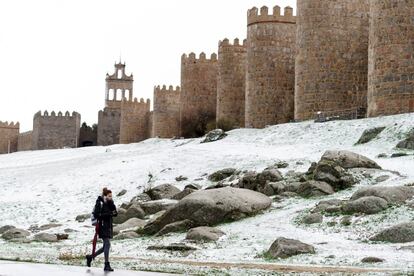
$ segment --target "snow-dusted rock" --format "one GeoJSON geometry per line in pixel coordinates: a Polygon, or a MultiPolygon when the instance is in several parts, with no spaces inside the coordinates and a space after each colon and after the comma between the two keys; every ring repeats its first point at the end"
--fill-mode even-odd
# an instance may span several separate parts
{"type": "Polygon", "coordinates": [[[311,224],[322,223],[323,219],[323,215],[319,213],[312,213],[303,217],[302,222],[305,224],[311,224]]]}
{"type": "Polygon", "coordinates": [[[210,181],[217,182],[225,179],[233,175],[236,171],[236,169],[232,168],[227,168],[220,170],[213,173],[208,176],[208,178],[210,181]]]}
{"type": "Polygon", "coordinates": [[[187,188],[175,195],[174,196],[172,199],[176,200],[180,200],[192,193],[196,191],[196,190],[188,188],[187,188]]]}
{"type": "Polygon", "coordinates": [[[385,186],[371,186],[369,187],[364,187],[355,192],[352,196],[350,200],[356,200],[362,197],[373,196],[382,198],[386,200],[390,204],[402,204],[406,201],[414,196],[414,187],[408,186],[393,186],[389,187],[385,186]]]}
{"type": "Polygon", "coordinates": [[[139,238],[139,234],[135,233],[137,232],[131,231],[125,231],[127,232],[123,232],[118,234],[114,237],[114,240],[119,240],[132,239],[139,238]]]}
{"type": "Polygon", "coordinates": [[[183,199],[175,206],[153,222],[148,224],[144,228],[145,234],[155,234],[165,226],[171,223],[188,219],[192,221],[195,226],[211,226],[225,221],[241,219],[245,217],[254,215],[261,211],[270,207],[272,200],[268,197],[259,193],[245,189],[241,189],[226,187],[226,188],[207,190],[202,190],[191,194],[183,199]]]}
{"type": "Polygon", "coordinates": [[[0,235],[10,230],[15,229],[16,229],[16,227],[11,225],[7,225],[0,227],[0,235]]]}
{"type": "Polygon", "coordinates": [[[30,234],[30,232],[22,229],[14,228],[3,233],[1,237],[6,240],[23,239],[29,236],[30,234]]]}
{"type": "Polygon", "coordinates": [[[49,243],[53,242],[57,242],[58,240],[57,235],[53,234],[45,233],[37,233],[33,238],[34,241],[43,242],[49,242],[49,243]]]}
{"type": "Polygon", "coordinates": [[[414,222],[409,222],[407,223],[402,223],[383,230],[381,231],[377,234],[370,238],[371,241],[379,241],[395,243],[403,243],[410,242],[414,241],[414,222]]]}
{"type": "Polygon", "coordinates": [[[167,210],[175,206],[178,202],[177,200],[157,200],[153,201],[149,201],[140,203],[140,206],[144,211],[147,215],[152,215],[164,210],[167,210]]]}
{"type": "Polygon", "coordinates": [[[216,228],[201,226],[203,227],[198,227],[190,229],[187,234],[186,237],[187,240],[202,241],[216,241],[225,234],[224,232],[216,228]]]}
{"type": "Polygon", "coordinates": [[[193,227],[193,223],[191,220],[185,219],[185,220],[173,222],[173,223],[168,224],[155,234],[155,236],[161,236],[165,235],[169,233],[176,232],[182,232],[186,231],[192,227],[193,227]]]}
{"type": "Polygon", "coordinates": [[[375,214],[380,212],[388,208],[388,202],[384,199],[379,197],[373,196],[369,196],[365,197],[362,197],[355,200],[352,200],[346,203],[342,206],[342,209],[343,213],[350,214],[358,213],[369,214],[375,214]]]}
{"type": "Polygon", "coordinates": [[[125,222],[121,224],[117,225],[113,227],[113,231],[114,235],[116,235],[123,231],[128,230],[133,230],[135,231],[145,226],[146,222],[144,220],[137,218],[130,218],[125,222]]]}
{"type": "Polygon", "coordinates": [[[168,199],[172,199],[174,196],[175,195],[179,193],[180,191],[178,188],[173,185],[169,184],[164,184],[155,187],[146,192],[150,197],[153,200],[168,199]]]}
{"type": "Polygon", "coordinates": [[[319,196],[330,195],[334,193],[333,189],[330,185],[325,182],[315,181],[309,181],[301,183],[297,191],[296,191],[300,196],[305,197],[315,197],[319,196]]]}
{"type": "Polygon", "coordinates": [[[407,138],[399,142],[396,147],[402,149],[414,150],[414,130],[411,130],[407,138]]]}
{"type": "Polygon", "coordinates": [[[228,135],[221,129],[216,129],[207,133],[204,139],[201,143],[205,143],[214,142],[222,139],[226,137],[228,135]]]}
{"type": "Polygon", "coordinates": [[[377,128],[373,128],[365,130],[359,139],[356,144],[364,144],[369,142],[376,138],[385,128],[386,127],[375,127],[377,128]]]}
{"type": "Polygon", "coordinates": [[[356,183],[355,179],[341,166],[334,162],[322,159],[322,160],[318,162],[313,173],[313,178],[317,181],[321,181],[325,182],[329,184],[337,191],[343,190],[348,188],[352,186],[356,183]]]}
{"type": "Polygon", "coordinates": [[[328,161],[333,162],[345,169],[356,168],[366,168],[381,169],[381,167],[374,161],[364,156],[349,151],[341,150],[343,151],[334,150],[330,150],[325,152],[321,158],[321,161],[328,161]]]}
{"type": "Polygon", "coordinates": [[[360,261],[363,263],[378,263],[383,262],[386,260],[376,257],[365,257],[360,261]]]}
{"type": "Polygon", "coordinates": [[[271,246],[269,250],[267,251],[267,255],[272,258],[288,258],[295,255],[304,254],[314,254],[315,250],[313,246],[293,239],[289,239],[281,237],[276,240],[271,246]]]}
{"type": "Polygon", "coordinates": [[[75,220],[78,222],[83,222],[89,219],[90,219],[91,215],[90,213],[86,213],[88,214],[83,214],[76,216],[75,220]]]}
{"type": "Polygon", "coordinates": [[[184,243],[171,243],[173,244],[165,245],[158,245],[150,246],[146,249],[151,250],[160,250],[177,251],[183,252],[188,251],[193,251],[198,249],[198,248],[188,245],[187,245],[184,243]]]}

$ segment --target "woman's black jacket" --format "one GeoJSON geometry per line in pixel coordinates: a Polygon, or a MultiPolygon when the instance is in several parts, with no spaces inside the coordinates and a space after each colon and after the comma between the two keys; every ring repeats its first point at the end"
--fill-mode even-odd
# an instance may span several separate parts
{"type": "Polygon", "coordinates": [[[103,196],[99,196],[96,202],[94,214],[97,219],[98,219],[99,229],[99,238],[103,239],[108,238],[112,239],[113,237],[113,217],[117,216],[117,212],[116,207],[113,201],[106,201],[106,203],[102,197],[103,196]]]}

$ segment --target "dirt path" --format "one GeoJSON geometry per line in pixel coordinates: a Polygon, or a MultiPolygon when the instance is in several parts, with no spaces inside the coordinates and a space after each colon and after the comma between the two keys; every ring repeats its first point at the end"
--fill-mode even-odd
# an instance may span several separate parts
{"type": "Polygon", "coordinates": [[[352,273],[356,274],[373,273],[378,273],[391,274],[401,272],[397,269],[387,268],[351,267],[343,266],[323,266],[301,265],[280,264],[270,263],[237,263],[215,262],[196,261],[186,260],[174,260],[162,259],[158,260],[126,257],[117,257],[118,260],[135,260],[151,264],[175,264],[186,265],[194,267],[206,267],[214,269],[236,269],[259,270],[266,270],[274,272],[297,273],[320,273],[324,274],[337,273],[352,273]]]}

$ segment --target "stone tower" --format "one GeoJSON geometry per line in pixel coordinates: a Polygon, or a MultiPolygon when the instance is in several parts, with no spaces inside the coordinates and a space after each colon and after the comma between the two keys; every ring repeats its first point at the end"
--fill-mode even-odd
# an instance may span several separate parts
{"type": "Polygon", "coordinates": [[[67,148],[65,147],[74,148],[78,147],[81,117],[79,113],[75,112],[71,114],[68,112],[63,113],[59,111],[57,114],[53,111],[49,114],[46,110],[43,115],[40,111],[34,115],[33,123],[32,142],[32,150],[56,149],[67,148]]]}
{"type": "Polygon", "coordinates": [[[227,38],[219,42],[218,63],[217,105],[217,124],[221,123],[236,128],[245,126],[245,98],[246,76],[247,42],[245,39],[241,45],[239,40],[235,39],[232,45],[227,38]]]}
{"type": "Polygon", "coordinates": [[[297,45],[296,68],[295,101],[295,120],[301,120],[314,119],[316,113],[321,112],[329,116],[338,116],[354,117],[365,116],[366,107],[368,59],[369,0],[339,0],[333,1],[311,0],[297,0],[297,45]]]}
{"type": "Polygon", "coordinates": [[[260,10],[260,15],[257,8],[253,8],[248,11],[247,44],[247,74],[245,122],[246,127],[261,128],[270,125],[284,123],[293,120],[294,110],[294,88],[296,24],[296,19],[293,15],[293,9],[289,7],[285,8],[283,17],[281,14],[279,5],[273,8],[273,14],[269,14],[268,8],[263,6],[260,10]]]}
{"type": "Polygon", "coordinates": [[[105,105],[104,110],[99,111],[98,118],[98,127],[97,144],[105,146],[120,143],[121,113],[121,108],[122,100],[127,97],[132,100],[133,96],[133,75],[127,75],[125,71],[126,64],[120,62],[113,65],[115,70],[113,74],[107,74],[106,77],[105,100],[105,105]]]}
{"type": "Polygon", "coordinates": [[[172,85],[168,88],[164,85],[162,88],[158,86],[154,88],[154,100],[153,123],[153,129],[152,134],[154,137],[167,138],[179,137],[180,133],[180,94],[181,92],[180,87],[177,86],[175,90],[172,85]]]}
{"type": "Polygon", "coordinates": [[[104,110],[99,111],[98,126],[98,145],[109,145],[122,143],[124,144],[138,142],[148,138],[148,129],[150,106],[150,101],[142,99],[139,101],[133,97],[133,75],[127,75],[125,71],[125,64],[119,63],[114,65],[116,71],[111,75],[107,74],[106,79],[105,102],[105,106],[104,110]]]}
{"type": "Polygon", "coordinates": [[[4,122],[0,121],[0,154],[2,154],[16,152],[18,147],[18,142],[19,130],[20,128],[19,123],[14,124],[16,123],[10,122],[12,123],[4,122]]]}
{"type": "Polygon", "coordinates": [[[414,0],[371,0],[371,11],[369,45],[369,74],[368,103],[368,116],[373,116],[397,114],[401,113],[414,112],[414,0]]]}
{"type": "Polygon", "coordinates": [[[188,56],[183,54],[181,61],[181,83],[180,106],[181,136],[188,137],[192,137],[204,134],[200,132],[198,126],[200,122],[214,122],[216,118],[217,94],[217,77],[218,73],[217,58],[217,54],[212,54],[210,59],[207,59],[205,54],[201,53],[198,60],[193,52],[188,56]]]}

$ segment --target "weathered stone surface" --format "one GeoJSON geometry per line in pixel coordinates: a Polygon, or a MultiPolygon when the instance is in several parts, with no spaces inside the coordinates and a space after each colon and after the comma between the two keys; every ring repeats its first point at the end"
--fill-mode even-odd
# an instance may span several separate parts
{"type": "Polygon", "coordinates": [[[209,175],[208,178],[210,181],[217,182],[225,179],[233,175],[236,171],[236,169],[232,168],[227,168],[215,172],[209,175]]]}
{"type": "Polygon", "coordinates": [[[329,208],[338,208],[338,210],[340,210],[343,203],[345,203],[341,200],[337,199],[332,199],[328,200],[324,200],[319,202],[312,210],[313,213],[324,212],[329,208]]]}
{"type": "Polygon", "coordinates": [[[364,144],[369,142],[376,138],[385,128],[386,127],[378,127],[374,128],[365,130],[359,139],[356,144],[364,144]]]}
{"type": "Polygon", "coordinates": [[[174,195],[172,199],[175,200],[180,200],[192,193],[196,191],[196,190],[188,188],[187,188],[182,191],[175,195],[174,195]]]}
{"type": "Polygon", "coordinates": [[[180,192],[180,190],[176,187],[170,184],[165,184],[154,187],[147,192],[147,193],[151,198],[153,200],[167,199],[171,199],[172,197],[180,192]]]}
{"type": "Polygon", "coordinates": [[[55,234],[43,233],[39,233],[35,235],[34,234],[33,240],[35,241],[42,242],[46,242],[50,243],[53,242],[57,242],[58,240],[57,236],[55,234]]]}
{"type": "Polygon", "coordinates": [[[148,224],[144,227],[144,232],[148,234],[153,234],[157,232],[167,225],[171,223],[188,219],[194,223],[194,226],[211,226],[222,222],[241,219],[245,217],[254,215],[261,211],[270,207],[271,203],[271,199],[265,195],[245,189],[241,189],[226,187],[226,188],[207,190],[203,190],[190,194],[152,223],[148,224]]]}
{"type": "Polygon", "coordinates": [[[390,187],[384,186],[374,186],[372,187],[366,187],[362,188],[357,191],[352,195],[351,200],[356,200],[363,197],[372,196],[379,197],[384,199],[390,204],[401,204],[414,196],[414,187],[404,186],[394,186],[390,187]]]}
{"type": "Polygon", "coordinates": [[[123,232],[118,234],[114,237],[114,240],[119,240],[132,239],[139,238],[139,234],[135,233],[137,232],[131,231],[125,231],[127,232],[123,232]]]}
{"type": "Polygon", "coordinates": [[[199,184],[193,183],[189,184],[187,184],[184,188],[184,189],[188,189],[199,190],[202,188],[199,184]]]}
{"type": "Polygon", "coordinates": [[[205,143],[214,142],[225,138],[227,135],[224,131],[220,129],[215,129],[217,130],[213,130],[207,133],[204,139],[201,143],[205,143]]]}
{"type": "Polygon", "coordinates": [[[193,223],[191,220],[185,219],[185,220],[174,222],[167,225],[163,227],[160,231],[155,234],[155,236],[161,236],[165,235],[169,233],[176,232],[182,232],[186,231],[192,227],[193,227],[193,223]]]}
{"type": "Polygon", "coordinates": [[[117,195],[117,197],[120,197],[126,194],[127,192],[128,191],[124,189],[120,191],[117,195]]]}
{"type": "Polygon", "coordinates": [[[152,137],[167,138],[171,138],[180,137],[180,98],[181,90],[179,86],[175,88],[171,86],[167,88],[166,85],[162,87],[158,86],[154,88],[153,122],[152,127],[153,134],[152,137]]]}
{"type": "Polygon", "coordinates": [[[150,215],[155,214],[161,211],[170,209],[176,205],[178,201],[174,200],[156,200],[154,201],[150,201],[141,203],[140,205],[141,207],[147,215],[150,215]]]}
{"type": "Polygon", "coordinates": [[[1,237],[6,240],[21,239],[23,239],[29,236],[30,234],[30,232],[22,229],[14,228],[3,233],[1,237]]]}
{"type": "Polygon", "coordinates": [[[406,223],[402,223],[383,230],[381,231],[377,234],[370,238],[370,240],[375,241],[380,241],[394,243],[403,243],[410,242],[414,241],[414,222],[410,222],[406,223]]]}
{"type": "Polygon", "coordinates": [[[316,181],[320,181],[325,182],[329,184],[337,191],[343,190],[348,188],[354,185],[356,181],[345,169],[334,162],[326,160],[321,160],[317,165],[313,174],[313,176],[316,181]]]}
{"type": "Polygon", "coordinates": [[[210,227],[205,227],[201,226],[203,227],[198,227],[190,229],[187,234],[186,237],[187,240],[202,241],[216,241],[221,237],[225,235],[226,234],[222,231],[218,229],[210,227]]]}
{"type": "Polygon", "coordinates": [[[267,168],[269,169],[266,169],[262,172],[257,175],[257,179],[259,183],[263,185],[267,182],[277,182],[283,180],[283,177],[281,173],[277,169],[271,168],[267,168]]]}
{"type": "Polygon", "coordinates": [[[6,225],[1,227],[0,228],[0,235],[1,235],[6,232],[13,229],[16,229],[16,227],[11,225],[6,225]]]}
{"type": "Polygon", "coordinates": [[[319,213],[312,213],[303,217],[302,222],[305,224],[311,224],[322,223],[323,221],[323,215],[322,215],[319,213]]]}
{"type": "Polygon", "coordinates": [[[245,173],[243,177],[239,180],[239,187],[245,189],[254,190],[256,189],[258,184],[257,181],[257,175],[259,175],[255,172],[251,171],[246,173],[245,173]]]}
{"type": "Polygon", "coordinates": [[[267,253],[268,256],[274,258],[288,258],[295,255],[304,254],[314,254],[315,250],[313,246],[293,239],[289,239],[281,237],[276,240],[271,246],[267,253]]]}
{"type": "Polygon", "coordinates": [[[59,241],[62,240],[67,240],[69,237],[69,235],[65,233],[59,233],[57,234],[56,235],[56,236],[59,241]]]}
{"type": "Polygon", "coordinates": [[[360,261],[363,263],[378,263],[383,262],[386,260],[376,257],[365,257],[360,261]]]}
{"type": "Polygon", "coordinates": [[[399,142],[396,147],[402,149],[414,150],[414,130],[412,130],[409,134],[407,138],[399,142]]]}
{"type": "Polygon", "coordinates": [[[333,194],[334,192],[333,188],[328,184],[324,182],[316,181],[306,181],[308,182],[301,183],[297,191],[296,192],[303,197],[314,197],[328,195],[333,194]]]}
{"type": "Polygon", "coordinates": [[[83,222],[89,219],[90,219],[91,215],[89,212],[88,214],[85,214],[79,215],[74,219],[78,222],[83,222]]]}
{"type": "Polygon", "coordinates": [[[125,222],[121,224],[117,225],[113,227],[113,231],[114,235],[116,235],[123,231],[128,230],[133,230],[135,231],[145,226],[146,224],[147,223],[143,220],[138,218],[130,218],[125,222]]]}
{"type": "Polygon", "coordinates": [[[329,150],[324,153],[320,161],[328,161],[333,162],[345,169],[356,168],[366,168],[381,169],[381,167],[374,161],[364,156],[348,151],[343,151],[329,150]]]}
{"type": "Polygon", "coordinates": [[[118,216],[117,216],[113,218],[113,222],[116,224],[120,224],[125,222],[132,218],[137,218],[142,219],[145,217],[145,213],[141,207],[136,203],[135,203],[129,207],[128,210],[121,208],[118,209],[118,216]]]}
{"type": "Polygon", "coordinates": [[[178,182],[184,181],[189,179],[187,178],[189,177],[182,176],[182,175],[177,177],[174,179],[178,182]]]}
{"type": "Polygon", "coordinates": [[[150,196],[146,193],[142,193],[134,197],[131,201],[131,203],[138,202],[138,203],[150,201],[152,200],[150,196]]]}
{"type": "Polygon", "coordinates": [[[347,214],[363,213],[364,214],[375,214],[380,212],[388,208],[388,202],[384,199],[379,197],[373,196],[368,196],[366,197],[362,197],[355,200],[352,200],[346,203],[342,206],[342,211],[347,214]]]}
{"type": "Polygon", "coordinates": [[[198,249],[198,248],[184,244],[185,243],[173,243],[169,245],[158,245],[150,246],[146,249],[151,250],[160,250],[177,251],[183,252],[188,251],[193,251],[198,249]]]}

